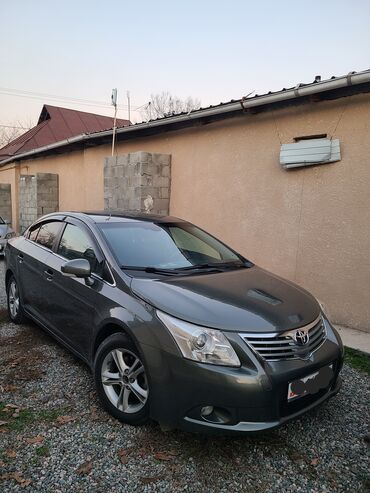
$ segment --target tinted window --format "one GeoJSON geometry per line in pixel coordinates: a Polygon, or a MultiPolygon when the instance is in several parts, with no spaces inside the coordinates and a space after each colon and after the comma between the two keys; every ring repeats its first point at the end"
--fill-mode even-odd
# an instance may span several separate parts
{"type": "Polygon", "coordinates": [[[121,266],[151,267],[171,269],[187,267],[207,263],[233,262],[240,261],[239,257],[228,248],[212,237],[198,228],[185,222],[183,223],[157,224],[143,221],[139,222],[101,224],[100,227],[117,259],[121,266]]]}
{"type": "Polygon", "coordinates": [[[35,240],[37,243],[47,248],[51,249],[56,238],[59,232],[60,232],[61,224],[60,222],[49,222],[41,225],[35,240]]]}
{"type": "Polygon", "coordinates": [[[214,248],[208,243],[201,238],[185,230],[178,227],[170,227],[169,230],[178,248],[182,250],[195,252],[206,255],[214,259],[221,260],[221,253],[214,248]]]}
{"type": "Polygon", "coordinates": [[[65,258],[69,260],[85,258],[90,262],[92,272],[94,272],[101,275],[102,271],[102,264],[98,262],[95,252],[95,250],[91,240],[86,232],[77,226],[71,224],[67,224],[58,247],[57,253],[65,258]]]}
{"type": "Polygon", "coordinates": [[[40,226],[38,225],[31,228],[30,229],[28,236],[28,240],[29,239],[32,241],[36,241],[36,238],[40,228],[40,226]]]}

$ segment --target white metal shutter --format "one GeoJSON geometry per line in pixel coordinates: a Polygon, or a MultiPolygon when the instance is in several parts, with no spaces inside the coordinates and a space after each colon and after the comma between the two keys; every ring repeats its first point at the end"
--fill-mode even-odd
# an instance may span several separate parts
{"type": "Polygon", "coordinates": [[[340,145],[338,138],[333,140],[325,138],[320,138],[318,139],[312,139],[302,140],[296,143],[282,144],[280,152],[280,164],[286,169],[298,167],[335,162],[341,160],[340,145]]]}

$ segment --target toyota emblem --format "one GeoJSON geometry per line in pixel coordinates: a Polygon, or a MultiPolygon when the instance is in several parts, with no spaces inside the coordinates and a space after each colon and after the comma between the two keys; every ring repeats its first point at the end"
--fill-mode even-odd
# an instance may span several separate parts
{"type": "Polygon", "coordinates": [[[301,346],[306,345],[309,341],[309,336],[308,332],[304,332],[303,330],[298,330],[294,333],[293,338],[296,343],[296,344],[301,346]]]}

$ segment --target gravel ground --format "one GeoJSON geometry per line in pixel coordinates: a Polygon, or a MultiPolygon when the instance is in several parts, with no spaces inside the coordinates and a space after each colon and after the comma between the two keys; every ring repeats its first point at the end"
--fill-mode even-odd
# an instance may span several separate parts
{"type": "Polygon", "coordinates": [[[0,491],[37,491],[58,493],[87,492],[169,492],[184,490],[190,492],[370,492],[369,418],[370,376],[345,366],[343,371],[344,383],[342,392],[320,408],[281,428],[261,435],[233,438],[214,438],[175,431],[163,433],[155,423],[138,428],[124,425],[113,419],[99,407],[89,369],[32,323],[18,327],[6,320],[2,281],[3,262],[0,263],[0,424],[0,491]]]}

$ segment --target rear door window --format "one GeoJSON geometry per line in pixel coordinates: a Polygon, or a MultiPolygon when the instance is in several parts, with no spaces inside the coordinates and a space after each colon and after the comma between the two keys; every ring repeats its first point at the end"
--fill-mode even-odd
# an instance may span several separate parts
{"type": "Polygon", "coordinates": [[[55,221],[50,221],[52,222],[43,223],[40,227],[38,231],[34,241],[42,246],[51,250],[56,239],[61,229],[62,223],[55,221]]]}

